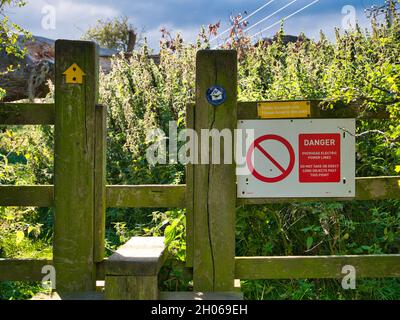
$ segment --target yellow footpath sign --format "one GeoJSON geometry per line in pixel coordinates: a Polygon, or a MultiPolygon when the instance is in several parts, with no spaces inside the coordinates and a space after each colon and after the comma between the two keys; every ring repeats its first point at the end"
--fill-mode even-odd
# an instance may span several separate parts
{"type": "Polygon", "coordinates": [[[78,84],[82,84],[83,82],[83,76],[85,76],[86,75],[80,67],[75,63],[74,63],[63,73],[66,77],[66,83],[78,84]]]}
{"type": "Polygon", "coordinates": [[[279,101],[277,102],[262,102],[258,103],[258,116],[262,119],[274,119],[297,118],[307,118],[311,116],[311,107],[309,101],[279,101]]]}

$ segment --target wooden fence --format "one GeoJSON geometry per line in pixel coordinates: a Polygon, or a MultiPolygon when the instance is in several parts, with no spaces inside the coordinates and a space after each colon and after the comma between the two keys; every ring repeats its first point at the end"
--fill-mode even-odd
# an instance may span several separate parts
{"type": "MultiPolygon", "coordinates": [[[[158,185],[108,186],[105,181],[106,121],[106,107],[97,105],[98,87],[98,55],[96,46],[89,42],[60,40],[56,42],[56,65],[55,104],[0,104],[0,125],[55,125],[55,186],[14,186],[0,185],[0,206],[55,207],[54,246],[54,260],[31,260],[0,259],[0,280],[40,281],[44,275],[40,273],[44,265],[54,264],[57,271],[57,292],[86,292],[95,290],[95,281],[104,279],[104,263],[105,213],[106,207],[157,208],[187,208],[187,266],[193,268],[194,290],[205,292],[234,291],[234,279],[276,279],[341,278],[343,265],[354,265],[358,277],[400,277],[400,255],[321,256],[235,257],[235,211],[237,206],[314,200],[323,201],[352,201],[348,198],[288,199],[276,198],[236,199],[235,165],[216,164],[186,165],[186,185],[158,185]],[[83,84],[67,84],[63,72],[75,62],[85,71],[83,84]]],[[[258,119],[256,102],[237,102],[237,60],[235,51],[200,51],[197,57],[196,104],[187,106],[187,126],[199,132],[203,129],[235,129],[238,120],[258,119]],[[204,92],[215,83],[227,89],[227,101],[216,109],[204,100],[204,92]]],[[[373,200],[400,199],[400,177],[361,177],[356,179],[356,200],[373,200]]],[[[389,119],[387,112],[361,113],[357,105],[348,106],[339,104],[333,110],[320,108],[320,101],[311,101],[311,118],[324,118],[355,117],[361,119],[389,119]]]]}

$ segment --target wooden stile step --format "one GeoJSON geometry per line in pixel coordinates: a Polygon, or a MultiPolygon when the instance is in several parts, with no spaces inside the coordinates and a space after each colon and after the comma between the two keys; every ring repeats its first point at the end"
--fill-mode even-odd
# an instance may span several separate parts
{"type": "Polygon", "coordinates": [[[122,246],[112,255],[107,259],[105,265],[106,271],[106,275],[115,275],[119,276],[124,275],[140,275],[145,276],[157,274],[161,268],[166,258],[166,247],[164,243],[165,239],[164,237],[132,237],[127,243],[122,246]]]}
{"type": "Polygon", "coordinates": [[[65,294],[61,295],[57,292],[53,292],[51,295],[47,294],[39,294],[33,297],[31,300],[83,300],[104,300],[104,293],[96,292],[74,293],[76,294],[65,294]]]}
{"type": "Polygon", "coordinates": [[[243,300],[243,294],[238,292],[204,292],[206,293],[200,292],[161,292],[159,296],[160,300],[243,300]]]}
{"type": "MultiPolygon", "coordinates": [[[[159,300],[174,301],[181,300],[185,301],[196,300],[200,301],[215,300],[229,300],[238,301],[243,300],[243,294],[236,292],[210,292],[206,293],[196,292],[161,292],[159,295],[159,300]]],[[[56,291],[52,295],[42,294],[38,294],[30,300],[105,300],[104,293],[98,292],[93,292],[70,295],[66,295],[60,296],[56,291]]]]}
{"type": "Polygon", "coordinates": [[[126,244],[122,246],[106,261],[105,268],[105,299],[110,300],[156,300],[159,298],[158,285],[158,274],[165,260],[167,251],[164,237],[132,237],[126,244]]]}

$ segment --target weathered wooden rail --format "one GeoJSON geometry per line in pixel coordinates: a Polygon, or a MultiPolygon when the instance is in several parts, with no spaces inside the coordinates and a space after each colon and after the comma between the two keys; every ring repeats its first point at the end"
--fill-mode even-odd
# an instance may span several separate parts
{"type": "Polygon", "coordinates": [[[17,103],[0,103],[0,123],[3,125],[54,125],[55,121],[55,104],[33,104],[23,103],[25,104],[17,103]]]}
{"type": "MultiPolygon", "coordinates": [[[[106,185],[106,208],[186,208],[187,198],[186,185],[138,185],[133,186],[106,185]]],[[[321,202],[328,201],[352,201],[400,199],[400,176],[391,176],[387,177],[360,177],[356,178],[356,198],[272,198],[236,199],[237,206],[246,205],[259,205],[273,203],[281,203],[297,201],[317,201],[321,202]]],[[[18,186],[0,185],[0,206],[54,207],[54,185],[18,186]]]]}
{"type": "Polygon", "coordinates": [[[315,279],[327,278],[338,279],[343,278],[341,271],[343,266],[348,265],[355,267],[358,278],[371,278],[376,277],[380,278],[393,277],[400,277],[400,270],[399,266],[400,260],[400,255],[358,255],[356,256],[348,255],[346,256],[302,256],[280,257],[237,257],[235,260],[235,276],[239,279],[315,279]]]}
{"type": "MultiPolygon", "coordinates": [[[[164,185],[108,186],[105,181],[106,119],[105,108],[97,105],[97,80],[98,64],[97,49],[92,43],[61,41],[56,44],[56,93],[55,104],[22,104],[0,103],[0,125],[55,125],[55,185],[37,186],[14,186],[0,185],[0,206],[55,207],[54,260],[17,259],[0,259],[0,280],[39,281],[43,278],[42,266],[55,264],[57,272],[57,290],[68,292],[94,291],[96,280],[105,280],[107,272],[107,261],[104,257],[105,219],[105,209],[113,207],[124,208],[187,208],[187,266],[193,268],[194,287],[196,291],[234,291],[234,279],[292,279],[315,278],[342,278],[341,270],[344,265],[351,265],[357,268],[357,277],[400,277],[400,255],[321,256],[265,257],[235,257],[235,210],[236,206],[303,201],[352,201],[400,199],[400,177],[360,177],[356,179],[356,195],[355,199],[343,198],[314,198],[288,199],[280,198],[236,199],[235,165],[186,165],[186,185],[164,185]],[[77,63],[86,71],[85,81],[82,86],[72,86],[65,84],[62,72],[73,62],[77,63]]],[[[200,51],[197,60],[196,104],[187,106],[187,126],[197,131],[204,129],[236,129],[237,120],[258,119],[257,102],[236,102],[236,52],[200,51]],[[215,83],[225,87],[229,97],[226,103],[217,108],[212,107],[204,101],[204,91],[215,83]]],[[[321,101],[310,101],[311,111],[310,118],[327,118],[350,117],[360,119],[390,119],[386,111],[368,112],[361,110],[357,104],[348,106],[338,102],[333,108],[323,108],[321,101]]],[[[156,273],[151,274],[154,286],[156,273]]]]}
{"type": "MultiPolygon", "coordinates": [[[[4,125],[53,125],[55,121],[55,104],[0,103],[0,123],[4,125]]],[[[361,110],[359,104],[348,105],[337,102],[333,104],[334,108],[328,108],[324,109],[320,106],[325,102],[316,100],[310,101],[311,111],[310,118],[355,118],[361,120],[373,119],[378,120],[385,120],[390,118],[390,114],[384,110],[375,112],[361,110]]],[[[247,120],[258,119],[257,104],[263,101],[253,102],[239,102],[237,104],[237,120],[247,120]]],[[[189,107],[193,108],[194,104],[189,107]]]]}

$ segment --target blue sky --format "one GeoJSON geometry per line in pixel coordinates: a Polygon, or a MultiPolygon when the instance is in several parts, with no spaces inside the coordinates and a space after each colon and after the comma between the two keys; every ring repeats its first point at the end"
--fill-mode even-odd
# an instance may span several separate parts
{"type": "MultiPolygon", "coordinates": [[[[12,19],[36,35],[44,36],[54,39],[60,38],[79,39],[84,31],[90,26],[96,23],[97,19],[106,19],[124,15],[128,16],[132,24],[147,37],[151,47],[156,50],[160,36],[159,28],[164,27],[174,32],[181,32],[185,40],[192,41],[196,38],[200,26],[221,21],[223,31],[229,24],[229,16],[245,12],[250,14],[271,0],[197,0],[193,1],[181,0],[37,0],[27,0],[27,6],[21,9],[17,8],[9,10],[12,19]],[[42,22],[50,4],[55,10],[55,29],[43,29],[42,22]]],[[[319,30],[323,29],[329,37],[333,39],[333,27],[341,27],[354,16],[364,28],[368,26],[365,16],[364,9],[374,4],[382,4],[384,0],[321,0],[288,19],[285,23],[285,33],[294,35],[304,32],[310,37],[318,37],[319,30]]],[[[250,30],[248,34],[252,35],[274,24],[310,4],[314,0],[273,0],[270,4],[249,19],[250,26],[279,10],[287,4],[287,7],[250,30]]],[[[278,30],[279,24],[262,32],[262,36],[270,37],[278,30]]]]}

